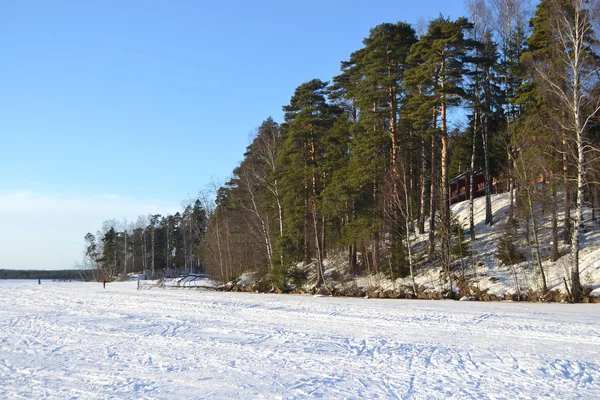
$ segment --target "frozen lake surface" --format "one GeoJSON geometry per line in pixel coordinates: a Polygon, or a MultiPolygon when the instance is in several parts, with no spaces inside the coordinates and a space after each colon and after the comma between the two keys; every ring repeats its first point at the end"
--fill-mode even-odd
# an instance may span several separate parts
{"type": "Polygon", "coordinates": [[[229,398],[438,398],[507,399],[548,397],[555,398],[600,398],[600,305],[583,305],[382,300],[208,292],[195,290],[135,290],[136,282],[107,284],[105,291],[98,283],[60,283],[29,281],[0,281],[0,398],[146,398],[150,399],[229,398]]]}

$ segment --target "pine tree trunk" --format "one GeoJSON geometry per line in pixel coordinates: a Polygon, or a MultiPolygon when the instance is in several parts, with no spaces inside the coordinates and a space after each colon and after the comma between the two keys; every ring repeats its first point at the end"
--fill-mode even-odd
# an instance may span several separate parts
{"type": "Polygon", "coordinates": [[[311,217],[309,208],[310,206],[308,195],[305,201],[304,227],[303,243],[304,247],[304,263],[308,265],[311,261],[310,241],[309,240],[311,227],[310,218],[311,217]]]}
{"type": "Polygon", "coordinates": [[[419,226],[418,228],[421,235],[425,233],[426,202],[426,172],[427,165],[425,144],[425,140],[423,136],[421,136],[421,166],[420,185],[421,185],[420,196],[419,226]]]}
{"type": "Polygon", "coordinates": [[[514,180],[513,176],[513,172],[515,169],[515,162],[514,158],[512,154],[512,149],[508,149],[509,170],[508,171],[508,187],[510,195],[510,208],[509,212],[510,212],[509,216],[513,217],[512,216],[515,206],[514,180]]]}
{"type": "Polygon", "coordinates": [[[194,269],[194,242],[192,232],[192,224],[190,220],[188,231],[188,258],[189,256],[188,264],[190,273],[194,272],[193,267],[194,269]]]}
{"type": "Polygon", "coordinates": [[[127,231],[125,227],[123,234],[124,232],[124,265],[123,272],[125,276],[127,273],[127,231]]]}
{"type": "Polygon", "coordinates": [[[542,281],[542,289],[544,296],[547,291],[547,287],[546,278],[541,258],[539,242],[537,230],[537,226],[533,206],[533,201],[531,195],[530,189],[528,187],[526,191],[527,195],[529,213],[531,220],[531,229],[533,236],[534,242],[534,246],[532,250],[536,263],[541,275],[542,281]]]}
{"type": "Polygon", "coordinates": [[[470,167],[471,171],[470,176],[469,195],[470,199],[469,204],[470,204],[469,223],[470,229],[471,249],[471,253],[474,253],[475,234],[474,211],[474,203],[475,193],[474,186],[475,168],[476,146],[476,138],[479,127],[478,124],[478,120],[479,116],[477,112],[475,112],[474,119],[473,131],[472,136],[472,144],[471,163],[470,167]]]}
{"type": "Polygon", "coordinates": [[[322,253],[323,261],[327,256],[327,252],[326,233],[326,228],[325,230],[326,224],[326,218],[323,214],[321,217],[321,239],[322,253]]]}
{"type": "Polygon", "coordinates": [[[594,222],[594,224],[597,224],[598,218],[599,195],[598,185],[599,184],[592,184],[594,185],[590,185],[592,192],[592,219],[594,222]]]}
{"type": "Polygon", "coordinates": [[[396,83],[393,77],[395,73],[394,68],[397,66],[389,58],[389,50],[387,53],[387,65],[389,88],[389,97],[388,101],[389,109],[389,123],[391,146],[391,158],[390,162],[391,166],[394,194],[393,192],[394,198],[397,198],[398,192],[397,182],[399,177],[398,168],[398,146],[397,123],[397,106],[396,91],[397,93],[396,83]]]}
{"type": "Polygon", "coordinates": [[[144,230],[142,227],[141,236],[141,243],[142,263],[142,271],[146,272],[146,261],[145,242],[145,237],[144,230]]]}
{"type": "Polygon", "coordinates": [[[411,234],[409,224],[413,220],[411,203],[409,193],[407,187],[406,168],[403,168],[404,192],[404,199],[405,215],[404,222],[405,220],[406,238],[406,245],[408,256],[409,268],[412,285],[413,294],[416,298],[417,295],[417,288],[415,278],[413,262],[412,253],[412,249],[411,234]]]}
{"type": "MultiPolygon", "coordinates": [[[[354,240],[349,247],[349,273],[354,274],[358,273],[357,258],[357,249],[358,243],[354,240]]],[[[348,222],[354,221],[355,217],[355,203],[351,201],[351,209],[349,213],[347,218],[348,222]]]]}
{"type": "Polygon", "coordinates": [[[485,221],[486,225],[491,226],[493,223],[493,214],[491,197],[492,191],[492,185],[490,165],[489,146],[489,142],[487,122],[487,117],[483,117],[482,130],[482,135],[484,151],[485,177],[485,188],[486,214],[485,221]]]}
{"type": "Polygon", "coordinates": [[[559,256],[558,249],[558,234],[557,197],[556,181],[555,180],[554,174],[551,174],[551,180],[550,184],[551,194],[551,241],[550,260],[553,262],[557,261],[559,256]]]}
{"type": "Polygon", "coordinates": [[[227,278],[225,274],[224,266],[223,261],[222,250],[220,237],[219,220],[219,216],[217,215],[215,219],[216,225],[216,236],[218,255],[217,253],[218,257],[219,268],[221,276],[221,282],[225,283],[227,282],[227,278]]]}
{"type": "Polygon", "coordinates": [[[429,231],[428,254],[430,258],[433,256],[435,249],[435,228],[436,206],[436,198],[437,194],[436,187],[437,181],[436,177],[437,173],[436,156],[436,135],[433,131],[431,141],[431,175],[430,196],[429,219],[429,231]]]}
{"type": "Polygon", "coordinates": [[[166,232],[166,250],[165,254],[166,258],[166,269],[169,270],[170,268],[170,257],[169,259],[170,253],[170,227],[168,222],[167,221],[166,232]]]}
{"type": "Polygon", "coordinates": [[[318,223],[318,217],[316,214],[316,204],[314,202],[312,207],[315,207],[313,210],[313,225],[315,238],[316,256],[317,254],[316,265],[317,279],[316,286],[321,287],[324,283],[323,259],[322,252],[322,247],[320,241],[320,237],[318,223]]]}
{"type": "Polygon", "coordinates": [[[378,229],[374,234],[373,244],[372,251],[373,256],[372,265],[372,273],[379,273],[380,259],[379,253],[380,243],[380,233],[378,229]]]}
{"type": "Polygon", "coordinates": [[[151,257],[152,277],[152,279],[155,279],[155,231],[154,222],[152,226],[151,237],[151,242],[152,240],[151,247],[151,253],[152,251],[151,257]]]}
{"type": "Polygon", "coordinates": [[[357,250],[356,252],[357,247],[356,243],[354,243],[349,246],[349,273],[352,274],[356,274],[357,272],[357,250]]]}
{"type": "MultiPolygon", "coordinates": [[[[323,242],[324,237],[319,230],[319,220],[320,218],[318,214],[317,203],[317,174],[313,169],[311,176],[311,186],[310,201],[315,243],[317,280],[316,284],[318,288],[324,284],[324,280],[323,261],[324,257],[323,242]]],[[[310,147],[311,160],[314,166],[316,163],[316,147],[314,138],[311,138],[310,147]]],[[[320,229],[324,229],[323,225],[320,229]]]]}
{"type": "Polygon", "coordinates": [[[234,277],[237,271],[234,270],[234,266],[232,250],[232,244],[231,237],[230,224],[225,223],[225,228],[226,239],[227,251],[227,255],[226,272],[228,277],[234,277]]]}

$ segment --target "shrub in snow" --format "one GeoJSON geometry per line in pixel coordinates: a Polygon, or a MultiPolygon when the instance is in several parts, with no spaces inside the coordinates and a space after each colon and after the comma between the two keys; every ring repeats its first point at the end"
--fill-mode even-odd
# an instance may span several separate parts
{"type": "Polygon", "coordinates": [[[525,255],[517,248],[515,235],[516,227],[516,219],[511,219],[507,222],[504,236],[503,236],[498,239],[497,256],[502,262],[505,265],[514,265],[526,261],[525,255]]]}
{"type": "Polygon", "coordinates": [[[452,254],[458,258],[462,258],[466,257],[469,253],[469,248],[465,236],[464,231],[461,225],[456,217],[453,217],[451,223],[451,227],[452,233],[454,240],[451,250],[452,254]]]}

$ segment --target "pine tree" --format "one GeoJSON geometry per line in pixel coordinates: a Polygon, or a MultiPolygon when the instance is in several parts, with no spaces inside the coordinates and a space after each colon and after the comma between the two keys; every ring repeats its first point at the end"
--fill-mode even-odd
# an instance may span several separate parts
{"type": "Polygon", "coordinates": [[[404,72],[407,68],[406,59],[410,49],[416,40],[414,30],[404,22],[382,24],[372,29],[369,36],[363,42],[365,47],[352,54],[349,61],[342,64],[342,74],[335,78],[332,90],[334,98],[344,97],[350,106],[347,110],[351,121],[352,153],[349,158],[346,175],[347,181],[346,189],[354,198],[351,205],[352,223],[345,226],[355,240],[367,240],[366,236],[372,236],[372,255],[370,263],[375,271],[379,269],[379,257],[380,239],[384,215],[393,215],[396,211],[384,209],[385,204],[392,204],[382,199],[381,195],[386,181],[391,183],[395,196],[399,194],[398,186],[401,146],[405,141],[400,131],[401,109],[406,96],[403,87],[404,72]]]}
{"type": "MultiPolygon", "coordinates": [[[[465,37],[465,31],[471,29],[473,25],[464,18],[459,18],[455,22],[441,16],[430,22],[427,33],[412,47],[409,61],[413,66],[407,73],[406,79],[409,86],[414,87],[430,84],[421,90],[428,96],[433,107],[432,112],[434,122],[432,129],[436,132],[438,115],[440,120],[441,152],[440,162],[441,172],[441,191],[440,196],[441,213],[443,225],[442,230],[449,233],[450,221],[448,186],[448,167],[449,163],[448,140],[448,120],[447,116],[448,108],[459,104],[466,95],[463,85],[466,52],[474,46],[473,42],[465,37]]],[[[432,204],[430,208],[430,254],[433,250],[433,221],[435,217],[435,209],[433,201],[435,194],[434,176],[436,168],[434,157],[437,145],[435,133],[432,137],[432,188],[431,192],[432,204]]],[[[449,237],[442,238],[443,254],[449,254],[449,237]]]]}
{"type": "Polygon", "coordinates": [[[117,269],[117,252],[118,254],[117,243],[118,235],[113,226],[111,226],[105,233],[102,239],[103,245],[103,279],[110,279],[116,276],[117,269]]]}
{"type": "Polygon", "coordinates": [[[342,110],[328,103],[326,97],[326,82],[315,79],[298,87],[291,99],[289,105],[283,107],[285,114],[285,123],[283,133],[283,142],[280,156],[281,176],[281,183],[284,189],[284,201],[287,207],[286,218],[289,222],[288,237],[291,238],[299,233],[304,250],[304,262],[310,262],[314,253],[315,258],[316,286],[324,285],[323,261],[325,254],[325,236],[326,222],[320,208],[321,193],[327,182],[323,167],[324,149],[324,141],[342,110]],[[312,241],[314,248],[309,247],[312,241]]]}

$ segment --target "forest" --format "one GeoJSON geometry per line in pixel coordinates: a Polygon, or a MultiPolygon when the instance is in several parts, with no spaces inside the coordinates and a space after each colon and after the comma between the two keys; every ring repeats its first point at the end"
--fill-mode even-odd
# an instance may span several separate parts
{"type": "Polygon", "coordinates": [[[67,270],[18,270],[0,269],[0,279],[42,279],[46,280],[50,279],[55,280],[88,280],[93,278],[94,271],[88,270],[75,270],[71,269],[67,270]]]}
{"type": "Polygon", "coordinates": [[[203,272],[226,284],[249,272],[256,273],[265,290],[287,291],[300,285],[328,289],[327,259],[343,259],[343,274],[354,276],[384,274],[390,279],[410,277],[414,296],[418,290],[414,275],[429,268],[439,268],[452,296],[456,259],[474,257],[477,234],[472,205],[477,196],[485,197],[485,225],[503,224],[506,233],[497,245],[497,257],[507,264],[528,256],[541,278],[540,293],[548,292],[543,264],[546,258],[552,261],[569,255],[568,288],[570,301],[581,302],[580,254],[584,230],[597,222],[600,207],[599,122],[600,96],[599,41],[599,3],[594,0],[541,0],[534,7],[524,0],[467,0],[468,16],[454,20],[441,15],[419,29],[405,22],[383,23],[372,28],[359,48],[342,61],[339,74],[325,81],[316,78],[298,86],[283,109],[285,119],[279,123],[268,117],[260,125],[230,179],[192,200],[177,214],[141,216],[135,223],[109,221],[95,234],[87,233],[84,268],[98,271],[97,277],[116,278],[139,270],[155,276],[178,272],[203,272]],[[455,201],[471,202],[470,224],[462,228],[450,210],[455,201]],[[501,221],[492,206],[492,195],[501,192],[510,194],[510,208],[501,221]],[[550,220],[550,249],[547,255],[541,250],[541,218],[550,220]],[[518,249],[517,238],[526,236],[527,249],[518,249]],[[416,245],[418,236],[427,236],[426,245],[416,245]],[[591,210],[591,221],[585,219],[585,210],[591,210]],[[456,177],[467,182],[462,187],[456,177]]]}

